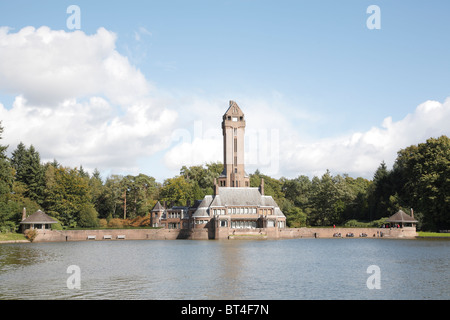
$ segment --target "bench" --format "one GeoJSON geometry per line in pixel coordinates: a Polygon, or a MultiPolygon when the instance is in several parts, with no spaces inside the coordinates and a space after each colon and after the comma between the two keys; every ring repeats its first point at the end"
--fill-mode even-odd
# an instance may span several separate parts
{"type": "Polygon", "coordinates": [[[117,235],[117,239],[125,239],[125,235],[117,235]]]}
{"type": "Polygon", "coordinates": [[[105,235],[104,234],[103,239],[112,239],[112,236],[110,235],[105,235]]]}
{"type": "Polygon", "coordinates": [[[95,240],[96,238],[96,236],[94,235],[89,236],[88,234],[87,239],[90,240],[95,240]]]}

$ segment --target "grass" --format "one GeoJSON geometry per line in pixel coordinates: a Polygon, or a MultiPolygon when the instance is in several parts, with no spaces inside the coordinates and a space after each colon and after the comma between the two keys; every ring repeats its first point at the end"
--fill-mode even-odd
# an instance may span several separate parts
{"type": "Polygon", "coordinates": [[[431,232],[427,232],[419,231],[418,234],[419,237],[446,237],[450,238],[450,233],[443,233],[431,232]]]}
{"type": "Polygon", "coordinates": [[[8,241],[23,240],[27,240],[23,234],[21,233],[0,233],[0,241],[8,241]]]}

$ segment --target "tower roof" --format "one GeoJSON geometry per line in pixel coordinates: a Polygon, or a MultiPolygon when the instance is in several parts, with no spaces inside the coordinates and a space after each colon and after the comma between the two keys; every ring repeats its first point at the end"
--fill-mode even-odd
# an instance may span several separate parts
{"type": "Polygon", "coordinates": [[[225,113],[224,116],[238,116],[236,117],[244,116],[244,114],[243,112],[235,101],[231,100],[230,99],[229,106],[229,107],[225,113]]]}
{"type": "Polygon", "coordinates": [[[153,212],[160,211],[164,211],[164,209],[158,200],[157,202],[151,211],[153,212]]]}

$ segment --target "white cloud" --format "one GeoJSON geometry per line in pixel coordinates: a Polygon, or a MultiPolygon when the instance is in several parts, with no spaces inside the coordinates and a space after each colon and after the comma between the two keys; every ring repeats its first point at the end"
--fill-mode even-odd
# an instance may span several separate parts
{"type": "Polygon", "coordinates": [[[99,28],[96,34],[88,35],[81,31],[69,32],[54,30],[44,26],[37,29],[33,27],[26,27],[15,33],[10,33],[7,27],[0,28],[0,88],[5,92],[16,95],[21,94],[32,104],[47,105],[54,105],[66,99],[85,97],[101,93],[114,104],[130,104],[134,99],[144,97],[148,94],[152,87],[140,71],[130,65],[127,58],[119,54],[115,49],[116,35],[103,28],[99,28]]]}
{"type": "Polygon", "coordinates": [[[4,137],[6,142],[14,148],[21,140],[27,145],[32,144],[37,148],[44,160],[48,161],[55,158],[64,165],[75,166],[83,165],[87,169],[95,168],[112,170],[118,172],[138,172],[137,161],[139,157],[149,156],[157,151],[165,148],[169,142],[166,137],[170,136],[171,126],[175,121],[177,116],[174,111],[163,109],[155,114],[152,102],[132,105],[128,107],[124,115],[117,115],[114,108],[104,99],[99,97],[92,97],[86,102],[81,103],[74,100],[67,100],[55,106],[49,107],[37,107],[27,103],[25,99],[19,96],[15,101],[12,108],[8,110],[0,105],[0,117],[5,128],[4,137]]]}
{"type": "MultiPolygon", "coordinates": [[[[318,117],[301,112],[302,116],[298,117],[286,110],[294,111],[291,108],[279,105],[280,101],[269,102],[261,100],[244,98],[237,101],[246,115],[246,170],[250,173],[257,169],[266,174],[276,177],[284,176],[292,178],[299,175],[320,176],[328,169],[334,174],[348,173],[353,176],[362,176],[370,179],[382,161],[386,162],[388,166],[392,166],[399,150],[413,144],[424,142],[431,137],[437,137],[444,134],[450,136],[450,98],[443,103],[435,101],[427,101],[417,107],[414,112],[397,121],[393,121],[391,117],[387,117],[379,126],[375,126],[364,132],[357,132],[340,136],[318,139],[304,136],[301,127],[303,122],[317,121],[318,117]]],[[[228,107],[223,101],[197,101],[188,109],[195,111],[189,114],[197,119],[197,128],[207,127],[212,134],[200,134],[206,130],[194,130],[197,134],[185,130],[183,135],[178,134],[178,138],[182,136],[181,142],[172,147],[165,157],[165,164],[173,170],[185,165],[201,164],[211,161],[222,161],[223,157],[221,123],[221,117],[228,107]],[[202,109],[205,113],[202,117],[202,109]]]]}
{"type": "MultiPolygon", "coordinates": [[[[82,166],[88,169],[98,168],[115,172],[143,172],[140,166],[151,156],[163,150],[163,165],[176,172],[184,165],[202,164],[213,161],[223,161],[222,131],[220,125],[230,99],[235,100],[245,113],[247,123],[246,134],[246,167],[249,174],[256,169],[275,177],[295,177],[301,174],[312,176],[322,174],[327,168],[335,174],[343,173],[370,178],[382,160],[392,166],[398,150],[443,134],[450,135],[450,99],[443,102],[427,101],[417,107],[413,112],[397,122],[388,117],[380,124],[366,131],[326,138],[312,138],[306,130],[322,120],[319,116],[289,102],[277,91],[269,99],[245,97],[207,97],[203,94],[164,92],[153,87],[146,77],[115,49],[116,35],[102,27],[92,36],[80,31],[69,32],[52,30],[47,27],[38,28],[26,27],[13,34],[4,26],[0,31],[0,92],[15,95],[15,101],[11,106],[0,103],[0,118],[4,127],[3,142],[13,148],[21,141],[35,146],[44,160],[56,159],[66,166],[82,166]]],[[[152,167],[148,173],[155,176],[164,168],[152,167]]],[[[149,35],[143,28],[138,34],[149,35]]]]}
{"type": "Polygon", "coordinates": [[[51,160],[55,158],[64,165],[71,166],[83,165],[87,169],[97,168],[117,172],[137,172],[139,159],[153,154],[166,147],[174,124],[178,116],[176,112],[165,107],[163,98],[155,98],[152,86],[140,71],[131,65],[126,57],[119,54],[115,49],[116,36],[102,27],[93,35],[88,35],[81,31],[69,32],[52,30],[47,27],[38,28],[26,27],[13,34],[8,28],[2,27],[0,31],[0,91],[16,95],[14,103],[10,106],[0,105],[0,118],[5,129],[3,137],[13,150],[21,140],[27,145],[33,144],[40,153],[43,160],[51,160]]]}
{"type": "Polygon", "coordinates": [[[400,149],[416,144],[424,142],[429,138],[444,135],[450,136],[450,98],[443,103],[435,101],[427,101],[418,106],[413,113],[409,114],[399,121],[394,122],[391,117],[386,117],[380,126],[373,127],[365,132],[358,132],[348,135],[334,138],[322,139],[308,143],[300,144],[293,140],[285,141],[286,146],[290,146],[291,150],[281,156],[282,162],[281,167],[286,168],[282,174],[289,175],[305,174],[310,175],[321,175],[327,168],[333,173],[348,173],[354,176],[362,176],[370,179],[381,162],[385,161],[388,166],[392,166],[400,149]]]}

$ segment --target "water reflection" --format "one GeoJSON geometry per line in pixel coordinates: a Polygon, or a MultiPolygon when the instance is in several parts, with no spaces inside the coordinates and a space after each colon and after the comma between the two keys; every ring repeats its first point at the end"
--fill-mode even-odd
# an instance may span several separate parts
{"type": "Polygon", "coordinates": [[[205,294],[205,299],[233,299],[237,296],[242,296],[241,288],[247,285],[247,281],[243,279],[241,271],[243,270],[245,262],[245,253],[246,249],[245,244],[238,240],[234,241],[220,240],[222,241],[217,241],[214,252],[214,260],[212,261],[211,268],[213,268],[213,275],[217,284],[215,287],[209,287],[205,294]]]}
{"type": "Polygon", "coordinates": [[[194,241],[188,240],[166,241],[129,241],[16,244],[0,245],[0,299],[228,299],[434,299],[450,299],[450,241],[442,241],[367,239],[296,239],[269,241],[194,241]],[[377,264],[381,270],[381,290],[369,290],[366,285],[368,265],[377,264]],[[81,271],[81,289],[67,289],[66,282],[68,277],[67,266],[77,264],[81,271]]]}
{"type": "Polygon", "coordinates": [[[38,249],[30,244],[23,244],[19,245],[11,244],[2,244],[0,247],[0,273],[9,271],[14,268],[19,268],[23,266],[31,265],[46,261],[51,258],[51,253],[38,249]]]}

